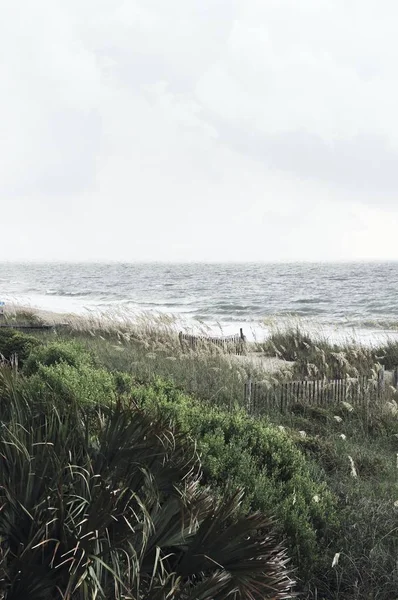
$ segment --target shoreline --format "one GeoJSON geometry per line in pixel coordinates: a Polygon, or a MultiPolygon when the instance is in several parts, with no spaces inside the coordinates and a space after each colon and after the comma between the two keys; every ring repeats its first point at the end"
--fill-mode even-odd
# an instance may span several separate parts
{"type": "Polygon", "coordinates": [[[43,308],[36,305],[13,301],[5,303],[4,314],[9,317],[21,312],[25,312],[51,324],[73,324],[104,321],[108,324],[115,323],[136,325],[152,323],[156,327],[173,326],[177,332],[181,330],[191,334],[215,336],[238,334],[241,327],[249,342],[263,342],[274,332],[289,329],[297,328],[304,333],[308,333],[314,340],[321,339],[326,339],[332,343],[367,346],[379,345],[392,340],[398,342],[398,330],[391,329],[346,327],[336,324],[325,325],[321,323],[293,317],[268,318],[257,322],[227,322],[221,323],[198,321],[183,314],[173,314],[159,311],[141,310],[131,310],[119,305],[112,308],[88,307],[75,311],[67,311],[60,308],[56,309],[43,308]]]}
{"type": "Polygon", "coordinates": [[[304,333],[308,334],[314,341],[325,339],[331,343],[346,345],[356,345],[368,347],[382,345],[391,341],[398,341],[398,330],[373,327],[365,328],[346,327],[336,324],[326,325],[315,321],[290,317],[277,317],[269,318],[256,322],[228,322],[220,323],[200,321],[190,318],[183,314],[175,314],[158,311],[144,310],[132,310],[117,304],[114,308],[88,307],[80,307],[80,310],[70,311],[55,308],[51,309],[13,300],[5,303],[4,314],[9,317],[21,312],[25,312],[52,325],[65,323],[74,326],[102,322],[109,326],[119,323],[126,326],[134,326],[151,325],[160,329],[165,326],[176,331],[182,331],[195,335],[223,336],[238,334],[241,327],[248,342],[264,342],[272,333],[297,328],[304,333]]]}
{"type": "MultiPolygon", "coordinates": [[[[14,303],[4,306],[4,317],[0,317],[0,321],[14,318],[25,313],[26,323],[31,318],[33,324],[36,319],[44,325],[56,326],[66,325],[78,331],[94,332],[96,328],[106,328],[110,331],[117,331],[118,325],[137,332],[144,333],[149,330],[165,330],[168,334],[177,336],[182,327],[187,326],[187,322],[178,321],[178,315],[161,315],[148,312],[134,313],[111,311],[89,311],[85,314],[58,312],[14,303]]],[[[258,347],[250,346],[256,341],[263,343],[272,332],[264,329],[262,331],[265,336],[262,340],[255,340],[247,338],[248,344],[246,353],[242,355],[229,355],[232,361],[246,369],[259,368],[269,375],[282,370],[288,372],[295,363],[276,356],[265,355],[258,347]]],[[[308,333],[316,344],[318,334],[319,338],[327,339],[329,343],[340,343],[352,346],[372,347],[372,343],[380,345],[392,339],[398,342],[398,332],[389,332],[394,334],[368,340],[367,345],[362,338],[349,336],[342,329],[338,333],[340,334],[337,340],[327,336],[325,329],[312,331],[302,328],[302,333],[308,333]]],[[[196,331],[191,328],[190,333],[207,336],[225,335],[226,331],[208,330],[198,323],[196,331]]],[[[289,325],[300,327],[300,323],[295,322],[289,325]]],[[[386,371],[390,379],[391,373],[386,371]]]]}
{"type": "MultiPolygon", "coordinates": [[[[95,316],[91,314],[83,315],[68,313],[62,313],[16,304],[5,306],[4,314],[5,318],[12,318],[22,313],[27,313],[27,317],[37,318],[43,321],[47,324],[56,326],[65,324],[66,325],[75,326],[87,324],[89,318],[95,316]]],[[[270,357],[254,352],[250,352],[245,355],[231,355],[231,359],[242,366],[248,368],[253,367],[262,368],[266,373],[271,374],[278,371],[282,368],[288,369],[292,363],[276,357],[270,357]]],[[[99,319],[112,317],[112,313],[106,312],[95,315],[99,319]]],[[[131,320],[131,326],[135,322],[131,320]]]]}

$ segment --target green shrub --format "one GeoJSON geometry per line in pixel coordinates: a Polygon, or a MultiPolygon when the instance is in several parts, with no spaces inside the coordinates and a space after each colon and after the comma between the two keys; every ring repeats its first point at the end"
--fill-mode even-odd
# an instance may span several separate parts
{"type": "Polygon", "coordinates": [[[136,383],[133,377],[126,373],[117,371],[113,373],[115,388],[116,393],[121,396],[132,396],[136,383]]]}
{"type": "MultiPolygon", "coordinates": [[[[239,515],[241,492],[218,499],[200,485],[198,456],[188,440],[138,409],[121,403],[95,413],[97,426],[89,429],[90,418],[80,406],[65,404],[60,396],[38,408],[34,397],[29,399],[30,388],[18,381],[22,396],[15,392],[11,374],[0,369],[0,401],[8,416],[0,430],[0,445],[2,465],[0,472],[0,530],[2,559],[0,563],[0,598],[31,600],[137,598],[142,600],[196,598],[204,600],[223,600],[227,598],[288,600],[293,583],[286,565],[286,553],[274,537],[270,520],[262,514],[239,515]]],[[[43,370],[77,370],[69,365],[40,366],[35,378],[43,370]]]]}
{"type": "Polygon", "coordinates": [[[24,386],[33,397],[39,397],[45,399],[50,399],[55,397],[69,403],[73,401],[83,406],[88,404],[105,405],[115,400],[117,396],[115,383],[113,375],[104,369],[98,369],[85,364],[77,368],[66,363],[62,362],[48,366],[39,365],[36,372],[28,378],[24,386]]]}
{"type": "Polygon", "coordinates": [[[30,352],[29,356],[24,365],[24,373],[29,376],[37,372],[40,366],[50,366],[62,363],[77,368],[84,365],[91,365],[93,362],[92,358],[88,351],[84,349],[81,345],[75,342],[52,342],[35,348],[30,352]]]}
{"type": "MultiPolygon", "coordinates": [[[[398,586],[396,535],[398,509],[394,504],[398,499],[396,456],[398,449],[398,421],[393,412],[393,400],[389,395],[390,405],[377,402],[363,410],[356,406],[351,412],[346,405],[311,407],[303,401],[293,405],[291,413],[272,413],[273,426],[265,418],[257,423],[242,413],[227,414],[214,406],[222,401],[230,410],[240,397],[247,375],[229,358],[197,353],[182,355],[180,349],[162,350],[142,342],[105,340],[100,336],[81,334],[79,341],[91,350],[103,367],[113,371],[114,395],[133,396],[153,416],[166,418],[195,439],[202,456],[203,480],[220,495],[227,484],[246,486],[246,497],[240,509],[246,513],[253,508],[265,508],[279,519],[279,531],[285,534],[309,600],[331,598],[342,600],[391,600],[398,586]],[[168,377],[179,383],[180,389],[168,381],[155,380],[156,376],[168,377]],[[339,566],[331,568],[334,553],[341,553],[339,566]],[[197,399],[185,395],[181,390],[194,392],[197,399]],[[355,465],[357,476],[352,475],[350,457],[355,465]],[[126,374],[123,370],[134,374],[134,379],[126,374]],[[285,432],[279,430],[277,425],[285,427],[285,432]]],[[[395,366],[394,345],[373,350],[359,348],[348,344],[337,346],[325,340],[311,341],[302,334],[298,340],[292,339],[285,356],[297,356],[293,374],[297,379],[327,377],[340,373],[355,376],[362,373],[369,376],[377,361],[389,367],[395,366]]]]}
{"type": "Polygon", "coordinates": [[[307,435],[303,437],[297,432],[291,432],[292,439],[295,441],[296,446],[312,460],[316,461],[317,465],[321,467],[326,473],[335,473],[338,469],[348,465],[346,457],[341,455],[335,441],[330,440],[317,435],[307,435]]]}
{"type": "Polygon", "coordinates": [[[205,480],[222,491],[227,482],[236,486],[242,486],[246,489],[245,509],[267,511],[275,515],[280,525],[280,530],[287,536],[289,549],[302,576],[309,576],[323,558],[320,549],[322,540],[336,524],[335,500],[325,484],[313,479],[304,456],[287,434],[273,426],[264,419],[256,420],[241,412],[229,413],[198,402],[180,392],[171,383],[159,381],[150,387],[139,386],[134,395],[144,407],[166,416],[183,431],[191,434],[196,441],[202,457],[202,464],[205,480]]]}
{"type": "Polygon", "coordinates": [[[12,329],[2,328],[0,331],[0,353],[6,360],[10,360],[15,355],[17,356],[18,364],[22,366],[32,350],[41,346],[41,342],[32,336],[12,329]]]}

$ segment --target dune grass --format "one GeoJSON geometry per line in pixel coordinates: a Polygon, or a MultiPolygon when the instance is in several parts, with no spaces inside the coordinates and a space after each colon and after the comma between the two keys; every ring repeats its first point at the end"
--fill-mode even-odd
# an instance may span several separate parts
{"type": "MultiPolygon", "coordinates": [[[[288,433],[314,466],[315,471],[337,497],[340,526],[332,536],[329,550],[329,560],[322,579],[316,586],[325,593],[325,598],[352,599],[395,598],[398,587],[398,567],[396,561],[398,550],[398,465],[397,461],[398,443],[398,421],[396,407],[390,403],[364,416],[361,411],[348,404],[328,408],[310,407],[298,403],[289,414],[275,413],[269,416],[270,420],[288,433]],[[332,557],[339,553],[339,562],[333,567],[332,557]]],[[[316,598],[314,588],[309,598],[316,598]]]]}
{"type": "MultiPolygon", "coordinates": [[[[284,548],[273,538],[271,519],[259,513],[241,514],[242,494],[239,490],[217,497],[202,484],[199,457],[190,439],[170,428],[164,418],[156,419],[127,399],[120,398],[115,402],[94,398],[91,405],[82,405],[76,388],[71,388],[62,373],[58,374],[67,396],[50,387],[45,398],[30,385],[32,376],[26,378],[6,363],[0,366],[0,392],[2,425],[0,436],[2,467],[0,471],[0,594],[3,599],[56,600],[114,599],[169,600],[222,600],[229,597],[288,600],[292,585],[284,548]]],[[[74,354],[70,346],[59,363],[53,347],[46,359],[53,364],[35,363],[36,375],[51,366],[66,365],[75,370],[77,387],[87,378],[77,367],[62,361],[74,354]]]]}
{"type": "MultiPolygon", "coordinates": [[[[112,370],[124,371],[144,382],[150,382],[159,376],[171,380],[185,391],[201,398],[210,400],[215,404],[232,406],[243,403],[243,387],[249,376],[261,379],[266,376],[266,371],[260,365],[247,362],[216,345],[202,341],[194,350],[180,343],[178,327],[171,317],[164,316],[155,318],[146,316],[134,321],[115,319],[109,316],[105,319],[94,317],[76,320],[54,333],[43,334],[46,339],[60,338],[79,341],[96,356],[98,363],[112,370]]],[[[202,326],[197,332],[201,335],[209,334],[202,326]]]]}
{"type": "MultiPolygon", "coordinates": [[[[159,376],[170,379],[187,392],[221,405],[235,406],[244,404],[244,384],[249,380],[276,385],[280,381],[333,379],[348,378],[354,380],[361,376],[376,380],[378,371],[383,367],[389,370],[398,365],[398,342],[388,340],[383,344],[371,347],[359,345],[349,338],[340,344],[330,342],[321,332],[314,337],[294,323],[288,323],[282,326],[273,326],[271,333],[266,339],[247,343],[245,356],[237,356],[212,343],[200,342],[194,350],[181,344],[178,335],[181,326],[172,315],[133,314],[128,312],[115,311],[104,313],[95,313],[84,316],[63,316],[59,318],[62,324],[57,326],[54,332],[37,334],[42,337],[78,340],[95,354],[99,363],[106,368],[128,372],[143,381],[150,381],[159,376]],[[276,368],[270,369],[269,363],[272,358],[276,360],[276,368]]],[[[210,333],[203,324],[198,324],[194,333],[205,336],[210,333]]],[[[390,392],[391,376],[387,376],[386,392],[390,392]]],[[[11,318],[18,320],[19,312],[14,310],[11,318]]]]}
{"type": "MultiPolygon", "coordinates": [[[[348,402],[324,407],[312,407],[304,402],[295,402],[285,414],[274,410],[258,421],[242,413],[242,385],[247,377],[273,380],[290,376],[284,373],[269,374],[255,363],[251,366],[211,346],[203,346],[196,352],[183,350],[180,346],[175,323],[148,323],[134,324],[90,319],[49,333],[34,335],[43,342],[67,340],[88,350],[92,367],[100,373],[91,379],[99,393],[113,385],[104,372],[111,373],[121,393],[133,393],[146,409],[157,409],[172,422],[194,437],[206,462],[205,472],[208,481],[217,486],[231,478],[246,487],[251,509],[260,507],[260,498],[266,498],[279,514],[282,529],[289,538],[289,547],[295,559],[303,598],[311,600],[390,600],[398,595],[398,572],[396,558],[398,551],[398,400],[387,384],[385,395],[366,412],[348,402]],[[303,544],[307,536],[301,522],[311,504],[324,508],[318,525],[323,536],[312,546],[303,544]],[[297,470],[290,482],[289,495],[283,496],[288,474],[287,463],[296,450],[300,453],[297,470]],[[304,493],[309,478],[315,486],[322,485],[333,500],[333,510],[325,507],[320,486],[309,496],[304,493]],[[274,465],[270,481],[262,470],[268,460],[274,465]],[[282,439],[274,437],[279,429],[282,439]],[[295,525],[298,538],[294,543],[295,525]]],[[[324,339],[320,341],[295,328],[252,347],[259,354],[266,353],[298,366],[291,376],[326,377],[338,366],[342,375],[353,377],[361,373],[369,375],[381,364],[393,366],[396,349],[393,342],[376,348],[362,348],[349,343],[339,346],[324,339]]],[[[77,368],[73,351],[64,349],[63,360],[70,366],[61,368],[45,362],[39,347],[28,350],[32,355],[21,368],[31,377],[37,376],[37,367],[47,383],[57,377],[79,399],[86,395],[86,384],[80,383],[87,367],[77,368]]]]}

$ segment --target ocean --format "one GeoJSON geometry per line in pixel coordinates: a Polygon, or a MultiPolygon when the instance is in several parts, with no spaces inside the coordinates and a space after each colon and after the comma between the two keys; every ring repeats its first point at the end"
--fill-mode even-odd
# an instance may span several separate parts
{"type": "Polygon", "coordinates": [[[59,263],[0,263],[0,301],[60,312],[72,312],[80,314],[109,311],[136,314],[143,312],[171,314],[188,324],[204,323],[213,331],[221,330],[226,333],[238,332],[241,326],[249,338],[262,335],[277,323],[298,322],[305,328],[322,332],[330,337],[355,337],[365,341],[398,334],[398,263],[372,263],[198,264],[173,264],[89,263],[85,264],[59,263]]]}

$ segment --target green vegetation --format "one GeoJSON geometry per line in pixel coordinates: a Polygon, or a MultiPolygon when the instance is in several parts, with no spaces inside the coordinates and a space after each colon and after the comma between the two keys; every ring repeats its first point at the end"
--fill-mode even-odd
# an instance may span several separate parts
{"type": "Polygon", "coordinates": [[[272,334],[262,346],[264,353],[270,356],[276,356],[287,361],[295,361],[294,367],[291,372],[293,377],[300,379],[321,379],[325,377],[331,379],[336,379],[346,377],[356,377],[362,375],[368,375],[378,363],[382,364],[383,352],[378,356],[374,349],[357,346],[348,342],[343,345],[333,344],[323,337],[318,337],[315,341],[307,334],[297,328],[277,331],[272,334]]]}
{"type": "Polygon", "coordinates": [[[313,339],[309,334],[304,332],[299,327],[275,330],[264,343],[256,345],[266,356],[275,356],[286,361],[294,361],[295,363],[291,371],[292,376],[299,378],[320,379],[324,377],[332,379],[365,375],[369,376],[374,370],[381,366],[388,370],[398,367],[398,342],[389,339],[382,345],[368,347],[360,346],[349,340],[342,344],[331,343],[326,337],[321,335],[313,339]]]}
{"type": "MultiPolygon", "coordinates": [[[[303,598],[312,600],[389,600],[398,596],[398,460],[398,397],[387,385],[386,394],[366,410],[343,403],[333,406],[311,407],[302,400],[293,404],[289,413],[271,412],[259,420],[247,414],[243,403],[243,385],[247,378],[276,380],[294,376],[311,378],[365,375],[370,378],[382,364],[387,368],[395,367],[396,344],[390,343],[378,348],[363,349],[347,344],[339,346],[311,338],[298,330],[277,332],[265,344],[252,346],[257,355],[277,356],[295,365],[269,376],[261,367],[213,349],[194,352],[182,349],[172,327],[135,327],[83,323],[35,338],[18,333],[16,339],[25,353],[18,373],[14,370],[12,386],[0,386],[5,427],[18,447],[21,466],[29,458],[34,464],[37,440],[28,447],[26,435],[44,435],[33,419],[45,424],[57,415],[69,436],[66,446],[75,448],[66,463],[80,465],[94,478],[93,457],[111,452],[113,462],[118,454],[132,456],[139,438],[137,432],[127,453],[126,440],[134,423],[141,423],[146,449],[163,444],[167,458],[159,450],[159,461],[173,466],[173,488],[164,489],[155,475],[148,479],[157,491],[145,491],[159,498],[183,497],[191,483],[214,513],[218,505],[228,516],[219,530],[205,535],[206,556],[213,556],[229,572],[217,541],[223,532],[239,523],[254,523],[254,515],[262,515],[267,541],[270,528],[269,516],[274,518],[271,538],[279,579],[287,590],[286,568],[279,544],[283,539],[303,598]],[[104,427],[115,445],[101,446],[104,427]],[[115,413],[127,429],[116,429],[115,413]],[[148,434],[151,422],[160,439],[148,434]],[[244,497],[235,495],[244,488],[244,497]],[[225,508],[230,500],[235,508],[225,508]]],[[[202,597],[194,586],[211,584],[214,572],[192,571],[180,582],[172,545],[164,544],[159,565],[151,554],[152,564],[140,545],[140,558],[128,556],[143,587],[136,587],[132,598],[164,598],[178,579],[176,591],[169,598],[229,598],[225,590],[202,597]],[[155,585],[165,585],[159,596],[148,594],[148,572],[154,572],[155,585]],[[183,580],[189,593],[177,591],[183,580]],[[162,558],[172,550],[173,558],[162,558]]],[[[91,598],[83,582],[108,598],[94,584],[96,576],[106,591],[115,584],[115,577],[124,564],[121,554],[97,543],[99,562],[93,561],[95,577],[87,566],[79,593],[71,598],[91,598]]],[[[71,474],[65,492],[65,506],[71,506],[76,476],[71,474]]],[[[147,462],[134,462],[134,472],[152,468],[154,457],[146,458],[147,462]]],[[[195,514],[196,495],[186,503],[187,515],[195,514]]],[[[136,516],[151,502],[146,494],[136,516]]],[[[263,592],[253,598],[274,598],[273,594],[263,592]]],[[[125,466],[123,478],[127,481],[131,474],[125,466]]],[[[7,358],[16,352],[9,344],[7,358]]],[[[251,598],[243,593],[230,598],[251,598]]],[[[75,548],[76,540],[72,535],[70,548],[75,548]]],[[[155,528],[162,522],[154,520],[150,527],[155,528]]],[[[269,576],[272,561],[265,568],[269,576]]]]}
{"type": "Polygon", "coordinates": [[[388,340],[384,345],[376,347],[374,350],[374,355],[377,360],[388,369],[393,369],[398,367],[398,342],[390,340],[388,340]]]}
{"type": "MultiPolygon", "coordinates": [[[[96,364],[113,372],[117,371],[132,374],[137,381],[148,382],[160,377],[174,382],[188,393],[221,406],[240,405],[243,385],[249,375],[243,363],[235,356],[226,354],[214,346],[203,346],[197,351],[183,351],[177,335],[173,329],[165,329],[160,332],[147,326],[142,329],[127,331],[123,328],[112,331],[100,328],[99,324],[90,323],[86,330],[76,329],[62,330],[62,338],[81,343],[95,358],[96,364]]],[[[264,372],[258,367],[252,369],[253,377],[262,377],[264,372]]],[[[46,334],[46,337],[52,340],[51,334],[46,334]]]]}
{"type": "Polygon", "coordinates": [[[28,359],[24,367],[24,374],[31,375],[37,372],[40,367],[51,367],[60,364],[67,365],[76,368],[80,368],[84,366],[93,366],[94,360],[92,356],[79,344],[75,342],[58,342],[54,341],[45,345],[38,344],[30,351],[28,359]]]}
{"type": "Polygon", "coordinates": [[[18,360],[20,367],[27,358],[32,350],[36,347],[40,345],[40,342],[32,336],[26,335],[15,330],[9,329],[0,329],[0,356],[9,361],[18,360]]]}
{"type": "Polygon", "coordinates": [[[28,381],[9,367],[3,365],[0,369],[0,395],[2,406],[0,493],[0,532],[2,560],[0,566],[0,595],[7,599],[51,600],[62,597],[66,600],[99,598],[110,599],[141,599],[222,600],[226,598],[289,598],[292,583],[287,572],[285,553],[272,534],[272,522],[260,513],[242,514],[240,507],[243,496],[239,490],[216,498],[201,482],[198,456],[189,440],[173,432],[164,421],[149,416],[133,403],[118,401],[82,407],[79,401],[64,402],[57,391],[45,397],[33,393],[28,381]]]}

